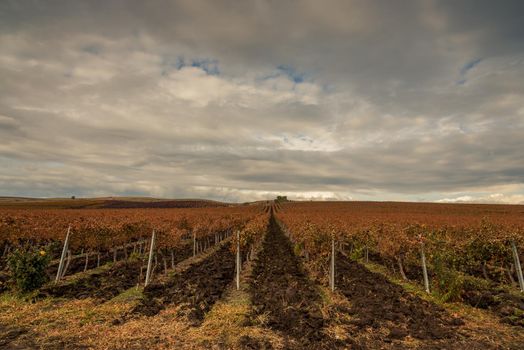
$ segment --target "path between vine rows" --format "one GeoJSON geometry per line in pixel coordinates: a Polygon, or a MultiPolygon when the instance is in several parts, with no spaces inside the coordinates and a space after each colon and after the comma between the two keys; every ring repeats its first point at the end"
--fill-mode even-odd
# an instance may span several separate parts
{"type": "MultiPolygon", "coordinates": [[[[91,255],[88,260],[88,264],[86,270],[97,268],[97,266],[102,266],[108,263],[113,262],[113,254],[106,252],[100,254],[100,261],[98,262],[97,256],[94,254],[91,255]]],[[[67,267],[66,276],[70,276],[84,271],[85,265],[85,258],[76,258],[72,259],[67,267]]],[[[56,276],[59,265],[59,260],[57,259],[48,267],[46,271],[48,275],[51,279],[56,276]]],[[[127,258],[126,257],[125,254],[121,251],[119,251],[116,257],[119,261],[127,258]]]]}
{"type": "Polygon", "coordinates": [[[281,332],[289,343],[286,348],[309,349],[324,349],[336,347],[335,342],[324,333],[324,328],[328,322],[324,319],[320,308],[322,303],[320,294],[304,272],[298,257],[293,252],[291,243],[278,226],[273,217],[271,216],[267,234],[254,264],[249,291],[251,295],[254,318],[266,318],[265,325],[270,328],[281,332]]]}
{"type": "Polygon", "coordinates": [[[340,254],[337,257],[337,289],[350,301],[351,305],[349,312],[352,316],[350,336],[355,340],[355,348],[359,349],[376,348],[388,348],[387,344],[396,349],[403,348],[400,341],[412,338],[423,342],[418,348],[431,349],[455,349],[461,347],[476,349],[493,349],[493,344],[480,341],[461,329],[464,323],[460,318],[453,317],[442,307],[423,299],[404,290],[402,286],[392,283],[383,275],[369,271],[366,267],[340,254]]]}
{"type": "Polygon", "coordinates": [[[231,250],[231,244],[229,241],[223,243],[207,256],[184,269],[175,273],[166,283],[152,283],[144,289],[142,302],[134,309],[132,313],[150,316],[156,315],[168,305],[177,305],[182,316],[186,317],[193,325],[197,325],[203,320],[205,315],[220,298],[228,286],[233,281],[235,270],[235,256],[231,250]]]}
{"type": "MultiPolygon", "coordinates": [[[[50,296],[71,299],[82,299],[91,297],[101,302],[106,301],[114,297],[139,283],[140,271],[144,264],[143,260],[139,259],[137,260],[121,261],[114,264],[106,270],[93,272],[89,272],[84,276],[77,277],[71,281],[66,281],[60,284],[51,283],[40,289],[40,297],[50,296]]],[[[174,254],[174,263],[177,264],[191,256],[191,251],[190,246],[185,245],[176,250],[174,254]]],[[[160,266],[158,266],[156,271],[160,271],[160,266]]]]}
{"type": "Polygon", "coordinates": [[[40,289],[39,297],[54,297],[70,299],[79,299],[92,298],[102,302],[112,298],[137,284],[142,263],[141,261],[122,261],[116,263],[107,269],[99,272],[89,272],[86,276],[78,277],[74,281],[62,283],[56,285],[52,282],[40,289]]]}
{"type": "Polygon", "coordinates": [[[251,295],[253,319],[265,318],[264,322],[267,327],[280,332],[289,342],[285,348],[310,349],[396,349],[413,348],[414,341],[420,349],[455,349],[469,344],[473,348],[493,348],[492,344],[474,341],[467,332],[460,329],[464,323],[461,319],[452,316],[443,308],[406,291],[399,285],[392,283],[383,275],[369,271],[366,267],[341,255],[337,256],[337,291],[351,303],[349,309],[341,310],[351,316],[346,328],[349,336],[345,340],[331,338],[326,330],[333,321],[327,315],[324,319],[321,309],[323,301],[313,282],[309,280],[298,257],[294,254],[291,243],[271,217],[267,234],[254,264],[249,291],[251,295]]]}

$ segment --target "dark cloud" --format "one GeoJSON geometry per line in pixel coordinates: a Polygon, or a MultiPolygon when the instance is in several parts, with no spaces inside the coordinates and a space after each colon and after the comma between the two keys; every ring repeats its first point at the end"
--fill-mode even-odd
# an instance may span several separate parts
{"type": "Polygon", "coordinates": [[[382,199],[517,202],[524,201],[524,84],[524,9],[521,1],[414,1],[392,2],[313,0],[284,2],[254,1],[157,0],[145,2],[2,1],[0,9],[0,194],[35,196],[131,194],[171,197],[207,197],[225,200],[261,199],[285,192],[294,198],[341,199],[382,199]]]}

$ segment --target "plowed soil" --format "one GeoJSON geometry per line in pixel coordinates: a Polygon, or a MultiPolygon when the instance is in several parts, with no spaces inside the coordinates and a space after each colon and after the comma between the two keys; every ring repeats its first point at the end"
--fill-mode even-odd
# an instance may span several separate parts
{"type": "Polygon", "coordinates": [[[133,312],[149,316],[155,315],[168,305],[173,304],[180,306],[180,311],[195,325],[199,324],[203,319],[205,315],[222,295],[226,288],[233,280],[235,272],[235,255],[230,249],[230,243],[225,243],[214,252],[200,261],[196,262],[185,269],[176,273],[167,283],[152,283],[144,289],[144,298],[141,304],[136,307],[133,312]]]}
{"type": "Polygon", "coordinates": [[[467,282],[461,295],[463,302],[477,308],[489,310],[501,318],[502,322],[516,326],[524,327],[524,296],[509,293],[505,288],[497,286],[494,282],[485,287],[468,283],[467,282]]]}
{"type": "MultiPolygon", "coordinates": [[[[499,275],[498,282],[496,276],[490,274],[491,280],[488,281],[484,279],[481,269],[479,267],[479,271],[469,271],[468,274],[474,278],[488,283],[473,283],[471,279],[466,279],[465,283],[461,292],[460,297],[465,304],[472,306],[476,308],[488,310],[500,317],[502,322],[515,326],[524,327],[524,296],[509,293],[507,286],[508,282],[504,281],[505,284],[499,284],[503,280],[499,275]]],[[[405,265],[405,273],[410,281],[415,281],[422,283],[423,278],[420,266],[413,266],[405,265]]],[[[377,254],[370,254],[370,259],[385,266],[395,266],[396,262],[390,259],[385,259],[377,254]]],[[[430,280],[435,278],[430,269],[429,274],[430,280]]]]}
{"type": "Polygon", "coordinates": [[[307,277],[302,268],[299,260],[293,252],[290,241],[282,232],[273,218],[271,217],[266,238],[254,264],[250,289],[254,319],[266,319],[265,325],[275,330],[281,331],[285,336],[290,338],[289,348],[333,348],[332,341],[322,332],[325,324],[320,308],[322,301],[318,291],[307,277]]]}
{"type": "Polygon", "coordinates": [[[56,284],[51,283],[41,288],[39,297],[58,297],[70,299],[83,299],[91,297],[100,301],[105,301],[110,299],[137,284],[139,280],[141,261],[135,261],[129,262],[123,261],[115,264],[105,271],[91,273],[84,277],[77,279],[70,283],[60,284],[56,284]]]}
{"type": "MultiPolygon", "coordinates": [[[[457,318],[452,317],[441,307],[420,298],[407,292],[400,286],[389,282],[383,275],[372,272],[359,263],[350,260],[341,254],[337,258],[337,288],[351,303],[350,313],[355,319],[351,322],[355,326],[352,334],[356,340],[365,332],[367,340],[362,344],[355,345],[368,346],[383,342],[389,343],[394,339],[403,339],[408,336],[421,340],[446,340],[446,344],[456,338],[458,328],[465,323],[457,318]]],[[[438,348],[449,348],[441,344],[438,348]]]]}
{"type": "MultiPolygon", "coordinates": [[[[48,296],[72,299],[76,298],[81,299],[90,297],[101,301],[105,301],[112,298],[143,281],[144,275],[140,281],[140,270],[144,265],[143,260],[136,260],[126,261],[124,260],[116,263],[107,270],[99,272],[92,272],[69,283],[65,283],[56,285],[51,283],[40,289],[40,297],[48,296]]],[[[185,245],[178,249],[174,254],[174,263],[177,264],[191,256],[192,252],[189,246],[185,245]]],[[[161,267],[157,267],[156,271],[159,271],[161,267]]],[[[143,274],[146,274],[144,268],[143,274]]]]}

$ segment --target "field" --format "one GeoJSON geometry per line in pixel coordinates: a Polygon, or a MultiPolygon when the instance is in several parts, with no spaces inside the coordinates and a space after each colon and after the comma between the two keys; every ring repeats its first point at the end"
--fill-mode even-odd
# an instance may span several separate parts
{"type": "Polygon", "coordinates": [[[172,200],[163,205],[158,200],[114,199],[86,201],[81,205],[72,205],[75,200],[52,200],[41,206],[34,201],[3,201],[0,211],[0,349],[145,349],[457,349],[524,349],[524,295],[521,290],[518,262],[524,257],[524,206],[362,202],[262,202],[249,205],[228,205],[216,202],[186,202],[175,208],[172,200]],[[50,259],[45,269],[48,281],[34,290],[21,292],[14,281],[11,260],[20,250],[33,251],[50,259]]]}
{"type": "Polygon", "coordinates": [[[46,199],[36,198],[8,197],[0,197],[0,208],[32,208],[39,209],[44,208],[67,209],[85,209],[89,208],[93,209],[114,208],[190,208],[213,207],[221,207],[234,205],[235,204],[224,203],[210,200],[194,199],[182,199],[172,200],[138,197],[111,197],[89,198],[80,198],[76,199],[70,198],[50,198],[46,199]]]}

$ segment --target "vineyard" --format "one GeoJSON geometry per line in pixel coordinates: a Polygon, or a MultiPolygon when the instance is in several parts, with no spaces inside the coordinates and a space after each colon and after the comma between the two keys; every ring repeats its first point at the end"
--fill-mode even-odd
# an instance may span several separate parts
{"type": "Polygon", "coordinates": [[[473,349],[524,349],[524,299],[521,261],[524,256],[524,210],[523,206],[344,202],[304,202],[270,201],[248,205],[181,208],[143,207],[138,204],[94,209],[0,208],[0,349],[21,348],[166,348],[313,349],[454,349],[460,346],[473,349]],[[27,262],[26,255],[45,262],[43,283],[23,291],[17,268],[27,262]]]}

